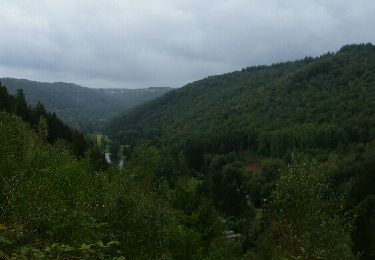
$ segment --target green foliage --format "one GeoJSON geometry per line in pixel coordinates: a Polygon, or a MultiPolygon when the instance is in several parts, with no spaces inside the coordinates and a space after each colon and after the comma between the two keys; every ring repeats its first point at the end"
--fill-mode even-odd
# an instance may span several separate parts
{"type": "Polygon", "coordinates": [[[356,248],[362,255],[362,259],[373,259],[375,256],[375,211],[375,195],[368,195],[365,199],[358,204],[355,209],[355,216],[356,216],[355,220],[356,228],[353,234],[354,240],[356,242],[356,248]]]}
{"type": "Polygon", "coordinates": [[[341,194],[345,197],[345,208],[352,211],[352,215],[354,222],[352,235],[353,247],[356,252],[360,252],[362,259],[372,259],[375,255],[375,248],[374,243],[375,239],[374,224],[374,211],[375,207],[373,200],[375,193],[374,185],[375,181],[375,156],[374,141],[365,145],[361,144],[353,146],[350,151],[347,151],[339,157],[333,159],[332,168],[332,179],[337,188],[337,192],[341,194]]]}
{"type": "Polygon", "coordinates": [[[5,259],[74,259],[109,259],[124,260],[125,258],[121,256],[116,257],[116,247],[120,244],[116,241],[111,241],[106,244],[99,242],[92,244],[83,244],[78,247],[74,247],[62,244],[55,243],[51,245],[44,248],[39,248],[31,246],[23,246],[13,251],[12,255],[8,255],[0,250],[0,256],[5,259]]]}
{"type": "Polygon", "coordinates": [[[80,241],[82,232],[91,233],[94,238],[96,233],[91,228],[96,226],[96,222],[88,219],[79,227],[74,222],[85,214],[94,210],[95,197],[90,195],[90,191],[95,185],[97,179],[92,177],[86,160],[78,161],[62,147],[39,143],[37,136],[20,120],[5,114],[1,114],[1,134],[7,137],[2,139],[1,154],[4,154],[1,161],[1,175],[3,182],[1,191],[3,200],[4,214],[4,219],[12,219],[25,228],[36,231],[41,237],[50,238],[56,241],[63,240],[69,237],[73,240],[80,241]]]}
{"type": "Polygon", "coordinates": [[[244,183],[243,187],[246,191],[251,202],[257,207],[262,207],[265,202],[266,204],[271,192],[272,192],[279,177],[279,173],[281,169],[285,168],[285,163],[280,159],[263,159],[260,166],[262,170],[259,172],[254,172],[250,174],[244,183]]]}
{"type": "Polygon", "coordinates": [[[212,195],[212,200],[217,208],[221,210],[224,214],[229,215],[239,216],[242,214],[247,214],[246,211],[251,210],[248,205],[245,192],[243,189],[243,185],[247,177],[242,170],[243,166],[239,161],[228,161],[228,159],[234,155],[229,154],[224,156],[218,156],[213,158],[209,167],[209,175],[206,179],[206,185],[209,191],[207,192],[212,195]]]}
{"type": "Polygon", "coordinates": [[[244,70],[206,78],[171,92],[158,99],[137,107],[112,121],[107,131],[122,144],[130,144],[140,138],[146,138],[162,140],[187,151],[187,162],[196,169],[202,165],[202,154],[210,152],[223,154],[231,151],[252,150],[268,156],[282,156],[295,150],[306,152],[310,149],[315,154],[355,142],[369,142],[374,136],[375,121],[373,116],[374,110],[375,90],[373,86],[375,82],[375,47],[370,44],[351,47],[349,51],[345,48],[334,54],[329,54],[316,58],[312,58],[269,66],[251,67],[244,70]]]}
{"type": "Polygon", "coordinates": [[[63,139],[71,144],[72,148],[76,155],[82,156],[88,147],[89,145],[81,134],[77,131],[69,127],[59,119],[57,118],[56,114],[47,112],[44,107],[39,101],[33,109],[27,105],[24,94],[22,90],[17,90],[15,96],[9,95],[5,87],[0,84],[0,111],[2,110],[17,115],[27,122],[35,129],[37,129],[39,136],[43,141],[47,140],[50,144],[59,139],[63,139]]]}
{"type": "Polygon", "coordinates": [[[154,171],[156,171],[159,161],[158,151],[154,148],[145,143],[140,143],[134,150],[130,160],[127,162],[122,170],[118,193],[123,189],[127,193],[120,193],[115,201],[115,206],[116,210],[111,212],[109,223],[110,227],[114,230],[114,234],[124,245],[123,252],[126,258],[135,259],[159,259],[164,257],[167,253],[167,227],[172,220],[171,211],[164,196],[162,183],[155,179],[154,171]]]}
{"type": "Polygon", "coordinates": [[[270,203],[268,207],[268,221],[270,226],[266,232],[265,238],[267,247],[271,253],[271,257],[280,259],[284,258],[315,259],[354,259],[350,246],[350,238],[349,233],[345,224],[346,223],[342,209],[343,205],[339,199],[332,196],[332,192],[327,178],[327,171],[324,166],[313,161],[303,161],[295,162],[282,172],[276,188],[272,194],[270,203]]]}
{"type": "MultiPolygon", "coordinates": [[[[89,150],[85,158],[75,159],[66,143],[61,141],[50,144],[43,141],[43,118],[35,132],[19,118],[7,113],[0,113],[0,176],[2,180],[0,187],[0,231],[1,255],[6,258],[24,259],[37,258],[43,259],[58,258],[106,259],[110,257],[124,256],[128,259],[202,259],[209,254],[215,240],[223,238],[223,229],[217,212],[210,203],[199,195],[200,181],[187,178],[176,179],[175,190],[171,190],[166,179],[157,176],[162,176],[168,162],[174,161],[165,150],[161,151],[148,143],[142,142],[137,145],[121,170],[114,168],[102,167],[94,161],[95,151],[89,150]]],[[[178,172],[185,172],[186,166],[182,162],[176,162],[173,168],[178,172]]]]}
{"type": "MultiPolygon", "coordinates": [[[[210,252],[215,245],[216,240],[224,240],[223,231],[223,226],[219,219],[219,214],[211,204],[207,201],[202,199],[197,192],[200,184],[198,181],[191,179],[183,178],[178,181],[177,186],[172,195],[172,200],[175,210],[175,224],[170,227],[170,234],[169,246],[172,258],[175,259],[202,259],[207,255],[211,254],[210,252]]],[[[230,245],[223,243],[222,245],[229,247],[230,245]]]]}
{"type": "Polygon", "coordinates": [[[320,124],[319,125],[307,124],[299,125],[297,124],[290,127],[278,129],[270,132],[261,133],[258,139],[259,151],[261,153],[275,157],[282,157],[285,153],[289,153],[295,150],[304,151],[308,151],[313,149],[328,150],[335,148],[340,144],[347,143],[347,137],[344,130],[334,125],[320,124]]]}
{"type": "MultiPolygon", "coordinates": [[[[199,186],[200,196],[208,200],[224,219],[225,228],[241,232],[242,251],[250,250],[247,255],[254,258],[261,257],[260,251],[267,252],[262,238],[264,232],[278,222],[276,217],[268,222],[265,210],[273,190],[282,191],[276,186],[281,172],[285,173],[285,166],[292,161],[292,154],[302,154],[307,158],[313,158],[320,163],[327,162],[329,170],[323,169],[328,179],[305,179],[315,184],[327,183],[327,194],[320,194],[318,190],[308,188],[300,194],[293,192],[305,184],[302,180],[294,179],[284,185],[295,198],[295,203],[301,201],[300,209],[309,213],[327,227],[327,236],[322,239],[330,249],[315,241],[318,231],[323,229],[303,214],[312,230],[306,230],[311,238],[302,232],[302,225],[298,227],[302,248],[294,248],[285,257],[317,257],[335,254],[331,241],[337,241],[344,258],[349,255],[348,231],[352,242],[352,251],[359,254],[360,259],[372,259],[374,253],[373,208],[375,153],[373,148],[375,137],[375,87],[375,47],[371,44],[346,45],[335,53],[330,53],[314,58],[309,57],[292,62],[246,68],[240,71],[205,78],[172,91],[160,98],[137,107],[112,120],[106,130],[113,141],[132,146],[139,139],[149,139],[153,142],[173,149],[174,153],[184,156],[189,175],[202,182],[199,186]],[[315,192],[319,194],[315,215],[306,207],[310,203],[307,198],[315,192]],[[327,210],[330,200],[343,206],[343,211],[331,211],[327,210]],[[350,231],[342,228],[344,222],[354,224],[350,231]],[[344,237],[342,241],[332,239],[335,233],[344,237]],[[333,198],[338,194],[343,195],[339,202],[333,198]],[[320,253],[315,244],[326,250],[320,253]],[[342,217],[343,212],[347,213],[348,217],[342,217]],[[322,209],[317,206],[322,201],[322,209]]],[[[279,204],[284,211],[295,209],[297,205],[279,204]]],[[[177,180],[168,174],[164,175],[172,185],[176,185],[177,180]]],[[[307,168],[296,171],[313,171],[307,168]]]]}
{"type": "Polygon", "coordinates": [[[161,98],[134,109],[112,122],[110,151],[114,154],[123,153],[125,162],[121,170],[106,164],[98,147],[86,145],[81,134],[69,128],[40,104],[33,108],[27,107],[22,91],[13,96],[9,95],[4,87],[0,87],[0,140],[0,258],[28,259],[33,258],[132,259],[354,259],[355,254],[363,260],[374,259],[374,220],[375,122],[373,118],[375,95],[374,89],[375,55],[373,45],[344,46],[339,52],[289,63],[254,67],[192,83],[161,98]],[[294,160],[294,154],[298,154],[300,159],[294,160]],[[152,140],[139,141],[140,137],[152,140]]]}

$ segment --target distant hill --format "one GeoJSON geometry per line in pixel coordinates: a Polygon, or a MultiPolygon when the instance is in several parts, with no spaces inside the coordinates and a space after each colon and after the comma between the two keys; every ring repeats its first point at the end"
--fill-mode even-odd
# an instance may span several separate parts
{"type": "Polygon", "coordinates": [[[165,140],[179,146],[197,146],[197,151],[211,150],[222,152],[247,149],[275,156],[281,156],[290,149],[327,149],[354,142],[366,142],[375,137],[375,48],[372,44],[346,45],[336,53],[328,53],[316,58],[307,57],[305,59],[268,66],[249,67],[242,70],[217,76],[208,77],[172,91],[164,96],[137,107],[122,115],[111,122],[108,131],[122,143],[130,143],[140,138],[147,138],[165,140]]]}
{"type": "Polygon", "coordinates": [[[43,103],[48,110],[54,112],[69,124],[80,129],[89,129],[97,126],[100,122],[104,122],[121,112],[146,101],[156,98],[170,91],[170,88],[123,89],[96,89],[83,87],[75,84],[59,82],[51,83],[40,82],[23,79],[5,78],[1,78],[0,80],[7,88],[10,93],[14,94],[17,89],[23,89],[27,102],[34,105],[39,101],[43,103]]]}

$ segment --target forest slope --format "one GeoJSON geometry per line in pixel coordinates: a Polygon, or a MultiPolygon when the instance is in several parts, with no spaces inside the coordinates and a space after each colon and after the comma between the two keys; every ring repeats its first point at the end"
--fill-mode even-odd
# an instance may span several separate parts
{"type": "MultiPolygon", "coordinates": [[[[227,228],[241,234],[243,251],[255,252],[254,257],[244,259],[355,259],[348,248],[361,259],[375,259],[374,235],[375,203],[374,183],[375,161],[375,48],[372,44],[346,45],[335,53],[327,53],[322,56],[267,66],[252,67],[231,73],[209,77],[173,91],[159,98],[136,107],[110,122],[108,130],[113,140],[130,145],[141,139],[150,139],[161,145],[168,146],[186,160],[190,175],[202,181],[199,190],[228,221],[227,228]],[[259,160],[261,168],[255,172],[246,170],[249,158],[259,160]],[[301,164],[294,165],[299,157],[303,158],[301,164]],[[255,212],[262,215],[258,223],[255,212]],[[341,237],[342,241],[332,241],[341,237]],[[350,239],[346,238],[346,234],[350,234],[350,239]],[[313,163],[308,162],[313,157],[313,163]]],[[[170,170],[166,178],[173,184],[177,174],[170,170]]]]}
{"type": "Polygon", "coordinates": [[[120,169],[107,165],[96,147],[79,146],[82,135],[68,128],[40,104],[33,108],[27,105],[22,90],[11,96],[4,87],[0,87],[0,175],[2,181],[0,185],[0,257],[23,259],[108,259],[123,256],[127,259],[352,259],[370,260],[375,258],[374,236],[375,198],[375,138],[374,125],[375,99],[374,88],[375,48],[371,45],[344,46],[338,53],[268,67],[262,66],[198,81],[139,107],[112,122],[112,135],[123,143],[132,143],[144,137],[162,141],[153,143],[145,141],[124,147],[125,165],[120,169]],[[82,148],[82,153],[74,154],[61,138],[82,148]],[[258,170],[248,166],[249,157],[258,163],[258,170]]]}
{"type": "Polygon", "coordinates": [[[24,79],[2,78],[1,81],[7,88],[11,94],[15,94],[17,89],[23,89],[27,101],[33,105],[36,105],[38,101],[43,103],[47,109],[55,113],[71,125],[84,129],[92,124],[96,124],[101,121],[105,121],[129,108],[167,93],[171,89],[165,88],[129,89],[95,89],[83,87],[75,84],[59,82],[49,83],[31,81],[24,79]]]}
{"type": "Polygon", "coordinates": [[[375,113],[375,46],[370,44],[344,46],[336,53],[329,53],[316,58],[308,57],[302,60],[266,66],[251,67],[231,73],[208,77],[172,91],[162,97],[137,107],[124,114],[112,121],[108,129],[121,143],[129,143],[140,138],[146,138],[166,140],[178,145],[197,143],[202,147],[220,152],[225,152],[241,149],[248,149],[271,155],[280,155],[286,150],[298,147],[305,149],[333,148],[339,145],[354,142],[366,142],[374,137],[375,118],[371,115],[375,113]]]}

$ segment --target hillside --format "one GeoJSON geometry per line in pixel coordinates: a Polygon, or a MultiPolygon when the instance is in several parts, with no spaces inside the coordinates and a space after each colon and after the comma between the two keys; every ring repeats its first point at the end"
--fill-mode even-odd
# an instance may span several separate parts
{"type": "MultiPolygon", "coordinates": [[[[111,121],[107,129],[112,139],[124,144],[135,144],[141,139],[150,139],[159,146],[169,148],[177,159],[183,158],[187,165],[190,176],[203,182],[198,189],[200,195],[210,201],[225,220],[226,229],[239,233],[242,252],[249,252],[244,259],[357,259],[369,260],[375,258],[375,192],[374,188],[375,176],[375,48],[372,44],[346,45],[335,53],[328,53],[316,58],[308,57],[300,60],[267,66],[248,67],[243,70],[217,76],[212,76],[177,89],[161,97],[134,108],[111,121]]],[[[184,170],[172,171],[181,162],[173,163],[172,159],[168,164],[171,170],[164,172],[162,176],[174,185],[184,170]]]]}
{"type": "MultiPolygon", "coordinates": [[[[22,90],[10,96],[5,87],[0,87],[0,188],[0,256],[6,259],[182,259],[350,259],[371,260],[375,258],[375,173],[375,47],[369,44],[346,46],[336,53],[277,65],[247,68],[242,71],[211,77],[198,81],[134,108],[111,122],[108,129],[112,136],[111,152],[122,151],[125,163],[122,168],[107,164],[97,147],[85,143],[82,135],[68,127],[40,104],[33,108],[27,105],[22,90]],[[121,149],[119,143],[128,144],[121,149]]],[[[120,95],[111,89],[102,95],[120,95]]]]}
{"type": "MultiPolygon", "coordinates": [[[[97,147],[87,142],[80,133],[68,127],[52,113],[45,110],[42,104],[32,107],[26,103],[22,90],[18,90],[15,95],[10,95],[0,83],[0,180],[0,259],[167,259],[207,259],[212,252],[232,254],[236,247],[223,236],[224,229],[213,206],[198,196],[198,180],[180,178],[178,190],[172,189],[164,179],[158,176],[159,171],[168,171],[174,155],[162,153],[157,148],[145,143],[140,145],[133,150],[132,157],[121,169],[108,165],[97,147]]],[[[235,252],[235,256],[240,256],[240,252],[235,252]]]]}
{"type": "MultiPolygon", "coordinates": [[[[38,133],[42,140],[52,144],[59,140],[63,140],[69,144],[72,150],[78,156],[83,156],[87,149],[91,146],[80,132],[70,127],[57,117],[55,113],[52,113],[46,110],[43,104],[39,103],[35,106],[31,106],[26,102],[24,94],[22,90],[18,90],[14,95],[9,94],[6,88],[0,82],[0,112],[9,113],[19,117],[38,133]]],[[[0,140],[2,142],[5,140],[0,140]]]]}
{"type": "Polygon", "coordinates": [[[251,67],[231,73],[208,77],[172,91],[162,97],[135,108],[112,121],[108,129],[121,143],[130,143],[138,138],[161,139],[184,147],[196,144],[200,149],[224,152],[249,149],[264,154],[279,156],[288,150],[296,148],[306,149],[333,148],[341,144],[356,142],[366,142],[375,137],[375,119],[372,115],[375,111],[375,46],[368,44],[344,46],[338,53],[329,53],[316,58],[307,57],[301,60],[266,66],[251,67]]]}
{"type": "Polygon", "coordinates": [[[107,120],[121,112],[134,106],[162,95],[168,92],[169,88],[128,89],[95,89],[83,87],[75,84],[59,82],[54,83],[50,83],[31,81],[24,79],[2,78],[0,80],[7,88],[10,93],[14,94],[17,89],[23,89],[27,101],[33,105],[40,101],[45,105],[47,109],[55,113],[71,125],[83,129],[89,128],[91,126],[107,120]]]}

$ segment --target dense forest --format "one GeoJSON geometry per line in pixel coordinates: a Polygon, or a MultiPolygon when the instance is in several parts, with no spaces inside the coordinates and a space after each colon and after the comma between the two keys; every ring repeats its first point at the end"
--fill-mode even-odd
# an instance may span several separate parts
{"type": "Polygon", "coordinates": [[[53,83],[49,83],[26,80],[27,79],[1,78],[0,80],[7,88],[10,94],[15,94],[18,89],[22,89],[25,95],[26,101],[35,106],[39,102],[43,103],[48,110],[53,112],[71,126],[78,128],[82,131],[89,132],[98,129],[105,122],[121,112],[144,102],[160,96],[171,90],[170,88],[125,89],[127,88],[111,89],[96,89],[83,87],[75,84],[59,82],[53,83]]]}
{"type": "Polygon", "coordinates": [[[224,152],[235,150],[249,150],[266,155],[279,156],[295,148],[308,149],[327,149],[350,143],[367,142],[374,137],[375,118],[371,116],[374,110],[375,90],[374,85],[375,47],[369,44],[363,45],[344,46],[338,53],[328,53],[317,58],[308,57],[302,60],[267,66],[250,67],[237,72],[211,77],[189,84],[181,89],[177,89],[163,96],[114,119],[107,130],[122,143],[129,143],[140,138],[156,138],[169,141],[182,147],[197,145],[202,152],[210,150],[224,152]]]}
{"type": "MultiPolygon", "coordinates": [[[[200,196],[198,190],[202,181],[190,178],[184,158],[180,155],[172,153],[167,147],[156,147],[146,142],[140,142],[134,147],[130,158],[122,169],[108,165],[94,145],[89,143],[82,155],[77,155],[72,147],[76,142],[65,135],[59,134],[60,128],[53,128],[53,124],[49,124],[51,113],[36,113],[41,104],[34,108],[27,106],[21,90],[14,96],[8,94],[5,87],[1,87],[0,138],[0,174],[2,182],[0,184],[0,258],[9,259],[202,259],[217,259],[222,256],[240,255],[240,250],[235,243],[227,240],[224,234],[225,227],[220,220],[218,212],[208,200],[200,196]],[[164,177],[166,173],[175,174],[178,179],[172,187],[164,177]],[[50,140],[50,136],[58,136],[57,140],[50,140]]],[[[61,121],[52,113],[53,120],[61,121]]]]}
{"type": "Polygon", "coordinates": [[[83,156],[89,145],[82,134],[78,131],[70,127],[58,118],[55,113],[48,112],[45,108],[43,104],[39,102],[33,107],[27,104],[24,93],[22,89],[18,89],[14,95],[10,95],[7,90],[7,88],[0,83],[0,111],[11,113],[19,117],[29,124],[32,128],[42,135],[44,140],[50,143],[53,143],[60,139],[68,142],[74,152],[78,156],[83,156]]]}
{"type": "MultiPolygon", "coordinates": [[[[293,163],[296,157],[307,158],[327,167],[326,180],[342,209],[341,215],[351,219],[344,221],[349,230],[353,252],[365,259],[375,258],[374,197],[375,193],[374,154],[373,145],[375,141],[375,48],[372,44],[346,45],[335,53],[328,53],[316,58],[309,57],[293,62],[245,68],[241,71],[206,78],[175,90],[157,99],[137,107],[113,120],[108,128],[109,134],[121,144],[130,145],[140,139],[150,139],[156,144],[166,144],[183,153],[191,175],[203,181],[201,190],[219,212],[238,223],[250,204],[257,212],[255,219],[273,204],[268,201],[277,190],[277,183],[281,181],[282,169],[293,163]]],[[[242,249],[254,248],[254,233],[247,237],[241,232],[242,228],[231,225],[230,229],[241,233],[243,239],[242,249]]],[[[303,233],[297,235],[296,242],[311,234],[303,233]]],[[[298,193],[303,193],[301,183],[296,186],[298,193]]],[[[273,226],[262,222],[262,228],[273,226]]],[[[265,242],[261,234],[256,240],[265,242]]],[[[286,219],[277,221],[292,221],[287,214],[286,219]]],[[[293,252],[296,257],[304,254],[293,252]]],[[[294,250],[300,246],[293,244],[294,250]]],[[[315,258],[308,254],[307,259],[315,258]]]]}
{"type": "Polygon", "coordinates": [[[27,106],[22,90],[10,96],[4,87],[0,88],[0,199],[0,257],[7,259],[236,259],[354,259],[368,260],[375,258],[375,71],[375,46],[368,44],[343,46],[337,53],[328,53],[316,58],[309,57],[293,62],[246,68],[241,71],[206,78],[170,92],[161,97],[138,106],[113,119],[107,126],[107,133],[126,162],[122,168],[107,164],[95,145],[67,126],[40,104],[33,107],[27,106]],[[61,133],[64,128],[69,134],[61,133]],[[61,127],[54,127],[57,121],[61,127]]]}

